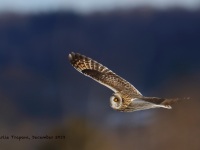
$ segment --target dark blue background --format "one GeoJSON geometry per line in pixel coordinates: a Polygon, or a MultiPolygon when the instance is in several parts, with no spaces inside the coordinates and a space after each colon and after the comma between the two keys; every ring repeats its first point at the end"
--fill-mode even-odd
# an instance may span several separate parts
{"type": "MultiPolygon", "coordinates": [[[[0,112],[1,133],[7,135],[11,134],[22,135],[65,134],[68,140],[56,142],[47,141],[48,144],[40,140],[39,149],[48,149],[48,145],[55,145],[50,147],[70,149],[118,149],[122,147],[140,149],[183,149],[199,149],[200,145],[195,139],[199,139],[200,127],[199,107],[200,71],[200,11],[189,11],[181,9],[174,9],[163,11],[151,9],[136,9],[129,11],[117,11],[84,15],[71,12],[61,12],[27,15],[6,14],[0,17],[0,112]],[[174,97],[191,97],[190,101],[185,101],[174,106],[172,110],[157,109],[131,113],[122,113],[112,110],[109,103],[109,98],[113,92],[77,72],[70,64],[68,60],[68,54],[72,51],[81,53],[98,61],[129,81],[145,96],[174,97]]],[[[35,143],[23,143],[21,148],[28,148],[24,145],[35,145],[35,143]]]]}

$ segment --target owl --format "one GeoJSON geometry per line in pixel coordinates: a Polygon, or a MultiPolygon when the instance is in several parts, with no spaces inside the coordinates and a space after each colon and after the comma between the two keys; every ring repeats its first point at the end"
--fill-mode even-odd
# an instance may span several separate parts
{"type": "Polygon", "coordinates": [[[124,79],[106,67],[94,60],[78,53],[71,52],[68,57],[71,64],[76,70],[85,75],[89,77],[103,85],[109,88],[114,92],[110,98],[110,106],[115,110],[123,112],[131,112],[135,111],[148,109],[153,108],[161,108],[172,109],[171,104],[175,103],[179,99],[170,99],[154,97],[146,97],[141,94],[134,86],[124,79]]]}

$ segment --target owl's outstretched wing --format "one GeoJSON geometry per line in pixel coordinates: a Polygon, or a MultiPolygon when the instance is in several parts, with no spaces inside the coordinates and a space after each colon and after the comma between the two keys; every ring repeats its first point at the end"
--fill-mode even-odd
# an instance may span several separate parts
{"type": "Polygon", "coordinates": [[[83,55],[76,53],[71,52],[69,55],[69,60],[73,67],[80,72],[89,77],[93,79],[103,85],[109,88],[115,92],[121,92],[125,90],[126,92],[126,90],[130,92],[131,89],[135,95],[141,95],[141,93],[131,84],[124,79],[117,75],[106,67],[92,59],[83,55]]]}
{"type": "Polygon", "coordinates": [[[135,98],[124,110],[124,111],[129,112],[135,111],[148,109],[153,108],[160,108],[160,107],[169,109],[173,108],[170,106],[175,103],[179,100],[181,99],[178,98],[170,99],[154,97],[145,97],[143,96],[139,98],[135,98]]]}

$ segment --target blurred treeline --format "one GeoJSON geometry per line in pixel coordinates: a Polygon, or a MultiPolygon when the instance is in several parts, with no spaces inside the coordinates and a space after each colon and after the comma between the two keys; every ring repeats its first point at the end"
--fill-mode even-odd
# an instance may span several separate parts
{"type": "Polygon", "coordinates": [[[0,94],[1,130],[4,134],[14,132],[24,134],[30,134],[34,132],[49,134],[66,134],[66,140],[43,143],[40,149],[63,149],[78,150],[83,149],[87,150],[94,149],[134,149],[143,150],[147,149],[198,150],[200,146],[199,140],[200,136],[199,98],[200,80],[200,11],[190,11],[179,9],[174,9],[162,11],[148,8],[143,8],[126,11],[117,11],[84,15],[71,12],[59,12],[28,15],[10,14],[1,14],[0,19],[0,94]],[[145,95],[150,96],[173,97],[185,97],[190,96],[192,100],[176,105],[174,110],[149,110],[142,112],[123,114],[116,112],[109,107],[109,97],[111,93],[96,83],[82,76],[71,67],[67,59],[67,54],[72,51],[78,52],[93,58],[104,64],[117,73],[135,85],[145,95]],[[44,127],[56,127],[51,132],[44,127]],[[42,129],[39,123],[43,124],[42,129]],[[154,114],[149,116],[146,114],[154,114]]]}

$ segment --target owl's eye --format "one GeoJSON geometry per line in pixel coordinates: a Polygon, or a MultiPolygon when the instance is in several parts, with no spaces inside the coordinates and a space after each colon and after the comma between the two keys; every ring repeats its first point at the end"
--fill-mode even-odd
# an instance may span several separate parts
{"type": "Polygon", "coordinates": [[[114,109],[119,109],[123,104],[122,99],[120,95],[121,94],[115,93],[110,97],[111,108],[112,107],[114,109]]]}
{"type": "Polygon", "coordinates": [[[114,97],[114,102],[119,102],[119,99],[115,98],[114,97]]]}

